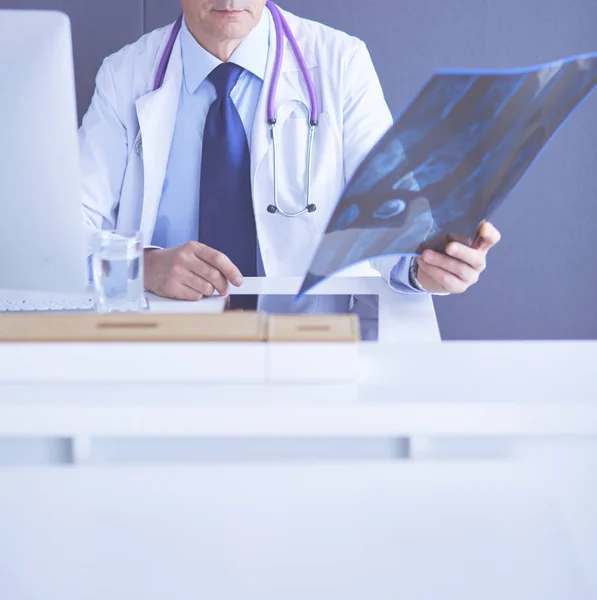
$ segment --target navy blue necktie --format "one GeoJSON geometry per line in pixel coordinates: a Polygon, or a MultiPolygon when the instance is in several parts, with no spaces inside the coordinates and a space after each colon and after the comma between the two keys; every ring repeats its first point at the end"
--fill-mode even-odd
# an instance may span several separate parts
{"type": "Polygon", "coordinates": [[[241,67],[232,63],[222,63],[208,77],[216,88],[217,98],[211,106],[207,115],[203,143],[200,194],[199,241],[225,254],[240,270],[244,278],[257,276],[257,238],[251,186],[251,168],[249,147],[243,123],[230,95],[243,71],[241,67]]]}

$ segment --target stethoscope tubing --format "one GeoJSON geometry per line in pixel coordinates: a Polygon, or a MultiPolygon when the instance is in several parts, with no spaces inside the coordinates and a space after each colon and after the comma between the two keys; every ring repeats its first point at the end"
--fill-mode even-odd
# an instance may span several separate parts
{"type": "MultiPolygon", "coordinates": [[[[274,188],[274,204],[267,206],[268,212],[272,214],[278,213],[283,216],[292,218],[316,211],[316,207],[311,201],[312,167],[313,148],[316,128],[319,123],[320,113],[314,83],[303,55],[296,39],[288,23],[275,3],[269,0],[266,4],[272,15],[276,32],[277,47],[272,79],[268,96],[267,111],[267,116],[273,148],[274,188]],[[305,207],[301,210],[293,213],[284,211],[279,204],[278,197],[279,182],[278,177],[278,156],[276,131],[277,117],[275,103],[284,54],[283,38],[288,39],[304,79],[310,99],[309,134],[307,153],[307,164],[306,183],[307,193],[305,207]]],[[[181,31],[183,20],[182,14],[174,24],[172,31],[159,63],[154,80],[153,92],[158,91],[162,87],[176,40],[181,31]]]]}

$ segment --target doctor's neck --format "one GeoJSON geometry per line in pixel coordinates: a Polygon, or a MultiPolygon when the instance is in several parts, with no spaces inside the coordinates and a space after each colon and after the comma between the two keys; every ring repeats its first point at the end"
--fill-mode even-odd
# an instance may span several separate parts
{"type": "Polygon", "coordinates": [[[207,51],[222,61],[227,62],[241,43],[251,32],[260,21],[265,5],[265,0],[203,0],[182,0],[185,21],[189,30],[197,42],[207,51]]]}
{"type": "Polygon", "coordinates": [[[190,23],[187,23],[189,30],[198,44],[204,48],[208,52],[223,62],[227,62],[241,43],[243,39],[228,39],[214,38],[201,31],[195,32],[192,28],[190,23]]]}

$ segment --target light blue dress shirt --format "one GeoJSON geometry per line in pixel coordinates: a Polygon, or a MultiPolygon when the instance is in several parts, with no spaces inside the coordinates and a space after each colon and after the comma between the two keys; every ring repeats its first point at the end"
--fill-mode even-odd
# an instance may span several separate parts
{"type": "MultiPolygon", "coordinates": [[[[223,62],[198,45],[184,21],[181,31],[181,46],[183,69],[183,80],[172,146],[154,233],[152,244],[162,248],[176,247],[198,238],[201,164],[204,128],[209,108],[217,97],[216,90],[207,76],[223,62]]],[[[265,76],[269,53],[270,37],[270,20],[264,12],[264,16],[231,56],[230,61],[245,69],[233,90],[231,96],[242,120],[250,147],[251,143],[253,123],[265,76]]],[[[264,275],[262,263],[258,268],[259,275],[264,275]]]]}
{"type": "MultiPolygon", "coordinates": [[[[176,247],[198,238],[201,164],[204,128],[209,108],[217,97],[215,88],[207,77],[222,62],[199,45],[183,20],[180,36],[183,71],[183,79],[175,128],[163,190],[152,241],[153,246],[164,248],[176,247]]],[[[266,72],[270,45],[270,18],[265,10],[262,19],[232,54],[230,61],[245,69],[231,95],[243,123],[251,147],[253,123],[266,72]]],[[[401,259],[393,271],[391,281],[393,287],[403,292],[415,291],[409,284],[408,269],[411,259],[401,259]]],[[[259,276],[265,276],[261,255],[258,250],[257,271],[259,276]]]]}

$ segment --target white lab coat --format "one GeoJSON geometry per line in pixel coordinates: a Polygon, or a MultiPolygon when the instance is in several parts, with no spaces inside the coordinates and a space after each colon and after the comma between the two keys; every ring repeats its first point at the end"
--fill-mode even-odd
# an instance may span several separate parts
{"type": "MultiPolygon", "coordinates": [[[[265,271],[268,276],[304,276],[343,189],[361,161],[392,123],[392,118],[368,51],[363,42],[346,34],[284,12],[304,56],[316,86],[321,115],[314,147],[312,182],[312,200],[318,207],[316,212],[291,219],[268,213],[267,206],[273,202],[273,151],[266,118],[266,108],[277,45],[276,35],[272,35],[267,71],[250,141],[254,208],[257,230],[265,271]]],[[[85,214],[89,229],[141,230],[146,246],[151,243],[170,153],[183,77],[180,40],[176,41],[163,86],[154,93],[153,84],[158,64],[172,30],[169,26],[150,33],[105,60],[98,74],[95,94],[80,130],[81,163],[85,214]]],[[[284,60],[276,100],[278,112],[279,202],[287,211],[295,211],[303,207],[305,202],[309,96],[289,42],[285,40],[284,60]]],[[[383,258],[371,264],[387,279],[397,259],[383,258]]],[[[346,276],[375,274],[369,262],[343,272],[346,276]]]]}

